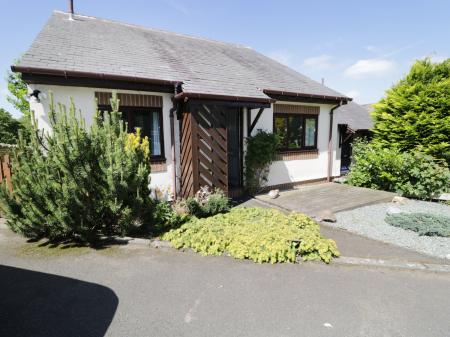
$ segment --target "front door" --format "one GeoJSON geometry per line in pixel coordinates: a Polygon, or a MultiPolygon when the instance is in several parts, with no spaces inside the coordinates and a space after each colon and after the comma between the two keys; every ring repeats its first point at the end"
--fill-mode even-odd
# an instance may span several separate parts
{"type": "Polygon", "coordinates": [[[242,135],[242,114],[240,108],[229,108],[227,112],[227,135],[228,143],[227,147],[228,151],[227,155],[228,157],[228,179],[229,189],[231,196],[234,196],[241,193],[242,185],[242,144],[243,140],[242,135]]]}
{"type": "Polygon", "coordinates": [[[351,161],[352,151],[352,147],[353,135],[352,135],[348,133],[348,129],[343,126],[339,128],[339,132],[341,151],[341,174],[346,173],[348,172],[350,167],[351,161]]]}

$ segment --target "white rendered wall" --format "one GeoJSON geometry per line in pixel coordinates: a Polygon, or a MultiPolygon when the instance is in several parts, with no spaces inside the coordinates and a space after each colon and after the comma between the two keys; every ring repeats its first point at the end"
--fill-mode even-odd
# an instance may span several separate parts
{"type": "MultiPolygon", "coordinates": [[[[328,146],[329,113],[333,105],[296,103],[297,102],[277,102],[277,104],[293,104],[319,106],[320,110],[318,122],[318,157],[314,159],[309,159],[277,161],[272,164],[270,169],[268,185],[275,185],[323,178],[327,178],[328,146]]],[[[92,123],[95,112],[95,91],[112,92],[107,89],[63,86],[45,85],[34,84],[29,86],[31,90],[38,89],[47,96],[39,103],[34,100],[30,101],[30,107],[34,112],[40,128],[50,132],[48,116],[50,91],[54,94],[54,104],[60,103],[68,106],[72,97],[77,109],[81,110],[88,126],[92,123]]],[[[151,173],[151,188],[157,187],[161,189],[171,189],[172,183],[172,161],[170,141],[170,124],[169,111],[172,106],[171,95],[167,93],[163,93],[123,90],[116,91],[122,93],[147,94],[163,96],[163,116],[164,148],[167,167],[166,172],[151,173]]],[[[254,135],[259,128],[269,132],[273,132],[273,107],[264,110],[252,133],[254,135]]],[[[335,117],[333,128],[333,176],[340,176],[340,152],[337,141],[338,137],[337,122],[335,117]]],[[[179,169],[179,128],[177,119],[175,117],[175,144],[177,163],[177,186],[180,187],[179,180],[180,174],[179,169]]],[[[244,137],[247,137],[246,120],[247,116],[244,111],[244,137]]],[[[252,109],[252,120],[254,119],[259,109],[252,109]]]]}
{"type": "MultiPolygon", "coordinates": [[[[77,110],[81,110],[86,122],[87,127],[91,125],[95,114],[95,92],[112,92],[112,90],[98,88],[46,85],[34,84],[29,86],[30,90],[39,89],[44,95],[45,99],[38,103],[33,98],[30,102],[30,108],[34,113],[38,123],[38,127],[47,131],[51,131],[48,117],[50,98],[50,93],[53,93],[53,100],[55,104],[60,103],[69,107],[70,99],[73,99],[77,110]]],[[[156,187],[170,190],[172,185],[172,172],[173,168],[172,161],[170,139],[170,124],[169,111],[172,106],[171,95],[167,93],[148,92],[144,91],[116,90],[119,93],[126,93],[163,96],[163,121],[164,143],[164,149],[167,167],[166,172],[151,173],[151,180],[150,184],[152,188],[156,187]]],[[[175,117],[175,139],[179,139],[178,134],[178,122],[175,117]]]]}
{"type": "MultiPolygon", "coordinates": [[[[320,112],[318,120],[318,135],[317,139],[318,151],[318,156],[313,159],[289,160],[275,162],[271,165],[267,184],[268,186],[318,179],[326,178],[328,171],[328,145],[329,123],[329,113],[333,105],[323,104],[315,104],[279,101],[275,104],[306,105],[320,107],[320,112]]],[[[332,157],[333,161],[332,176],[340,176],[340,151],[338,148],[338,134],[336,118],[334,118],[333,129],[333,153],[332,157]]],[[[252,133],[253,135],[257,129],[262,129],[271,132],[273,131],[273,108],[264,110],[252,133]]],[[[252,121],[258,110],[259,109],[252,110],[252,121]]],[[[247,114],[244,114],[244,125],[247,125],[245,119],[247,114]]]]}

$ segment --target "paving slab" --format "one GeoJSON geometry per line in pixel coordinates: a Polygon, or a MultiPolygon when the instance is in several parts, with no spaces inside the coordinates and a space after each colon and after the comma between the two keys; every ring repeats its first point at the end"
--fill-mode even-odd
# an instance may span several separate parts
{"type": "Polygon", "coordinates": [[[280,192],[280,197],[273,199],[266,195],[259,195],[254,198],[285,209],[297,211],[314,217],[324,209],[328,209],[335,213],[346,210],[357,208],[375,203],[390,202],[396,194],[394,193],[369,189],[334,183],[325,183],[321,184],[307,185],[290,190],[280,192]]]}

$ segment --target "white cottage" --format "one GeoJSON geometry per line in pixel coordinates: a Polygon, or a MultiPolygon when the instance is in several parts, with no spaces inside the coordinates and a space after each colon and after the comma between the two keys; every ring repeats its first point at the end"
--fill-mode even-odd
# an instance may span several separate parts
{"type": "Polygon", "coordinates": [[[232,197],[242,194],[245,138],[260,129],[278,133],[283,136],[283,145],[270,170],[268,185],[280,188],[288,188],[303,183],[329,180],[340,174],[340,157],[337,121],[333,116],[335,108],[348,103],[351,99],[247,47],[92,17],[61,12],[54,12],[18,65],[12,66],[12,70],[21,73],[34,97],[30,104],[41,128],[48,129],[48,93],[53,92],[55,102],[68,104],[71,96],[89,124],[93,120],[95,98],[102,109],[107,109],[112,91],[118,92],[122,112],[130,130],[139,126],[151,141],[152,187],[173,190],[180,196],[190,196],[203,185],[221,188],[232,197]]]}

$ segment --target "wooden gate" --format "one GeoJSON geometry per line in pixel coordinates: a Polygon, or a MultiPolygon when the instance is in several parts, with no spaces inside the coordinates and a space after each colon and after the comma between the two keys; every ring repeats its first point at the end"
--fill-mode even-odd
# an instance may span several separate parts
{"type": "Polygon", "coordinates": [[[228,172],[226,114],[226,107],[209,104],[191,104],[189,112],[183,113],[181,132],[181,197],[193,196],[200,187],[206,185],[212,188],[219,188],[228,194],[228,172]]]}

